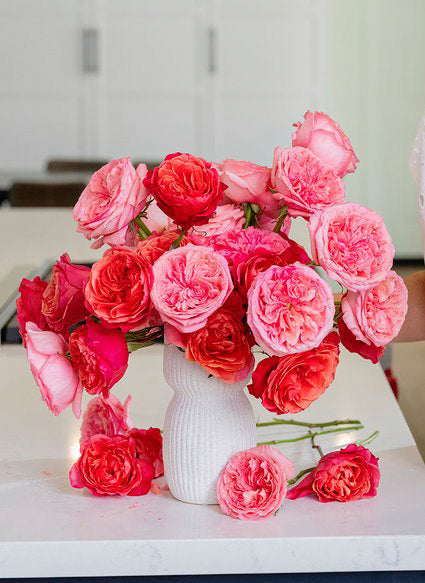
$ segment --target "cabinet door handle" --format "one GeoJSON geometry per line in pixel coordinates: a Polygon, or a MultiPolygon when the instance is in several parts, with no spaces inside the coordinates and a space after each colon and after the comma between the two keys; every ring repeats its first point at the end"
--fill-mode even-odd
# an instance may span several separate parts
{"type": "Polygon", "coordinates": [[[217,49],[217,36],[215,28],[210,27],[208,30],[208,70],[211,75],[215,74],[217,71],[217,57],[216,53],[217,49]]]}
{"type": "Polygon", "coordinates": [[[83,73],[89,74],[91,73],[99,73],[98,50],[98,30],[93,28],[85,28],[82,32],[82,63],[83,73]]]}

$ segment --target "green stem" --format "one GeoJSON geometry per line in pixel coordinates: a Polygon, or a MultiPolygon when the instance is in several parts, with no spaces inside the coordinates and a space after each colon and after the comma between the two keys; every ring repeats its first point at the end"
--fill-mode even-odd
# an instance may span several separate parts
{"type": "Polygon", "coordinates": [[[370,436],[363,440],[358,442],[358,445],[363,445],[371,443],[379,434],[379,430],[375,430],[370,436]]]}
{"type": "Polygon", "coordinates": [[[243,227],[245,229],[249,227],[251,222],[252,216],[252,209],[250,204],[247,204],[245,210],[245,223],[243,227]]]}
{"type": "Polygon", "coordinates": [[[293,479],[287,481],[288,485],[292,485],[299,481],[303,476],[309,473],[315,469],[315,467],[311,467],[300,471],[293,479]]]}
{"type": "Polygon", "coordinates": [[[185,229],[184,231],[183,227],[178,237],[171,245],[170,249],[175,249],[179,247],[183,237],[185,233],[185,229]]]}
{"type": "Polygon", "coordinates": [[[311,428],[320,428],[336,426],[341,425],[360,425],[362,421],[356,420],[337,420],[321,423],[312,423],[297,421],[292,419],[288,420],[281,419],[275,418],[272,422],[263,422],[257,423],[257,427],[262,427],[278,425],[284,424],[285,425],[290,425],[306,427],[311,428]]]}
{"type": "Polygon", "coordinates": [[[134,220],[133,218],[135,224],[139,227],[139,233],[143,236],[141,237],[145,238],[149,237],[152,233],[144,223],[140,217],[141,216],[137,216],[134,220]]]}
{"type": "Polygon", "coordinates": [[[340,432],[358,431],[364,428],[363,424],[358,426],[355,426],[339,428],[330,430],[315,432],[309,432],[302,436],[296,438],[280,440],[275,440],[260,442],[256,445],[275,445],[285,443],[297,442],[300,441],[321,435],[330,434],[340,432]]]}
{"type": "Polygon", "coordinates": [[[277,220],[273,230],[274,232],[279,233],[282,227],[286,217],[288,214],[288,208],[285,204],[281,209],[277,220]]]}

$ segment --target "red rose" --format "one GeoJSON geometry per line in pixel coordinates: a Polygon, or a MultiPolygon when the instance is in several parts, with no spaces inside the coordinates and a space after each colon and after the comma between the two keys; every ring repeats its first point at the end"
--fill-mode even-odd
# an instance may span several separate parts
{"type": "Polygon", "coordinates": [[[148,327],[154,324],[155,314],[150,298],[150,291],[153,281],[152,267],[147,259],[134,251],[123,247],[114,247],[106,251],[101,259],[93,265],[85,291],[87,306],[107,327],[119,327],[124,331],[136,328],[148,327]]]}
{"type": "Polygon", "coordinates": [[[110,388],[123,377],[128,365],[128,350],[125,335],[118,329],[108,329],[88,317],[86,324],[80,326],[73,331],[70,337],[69,346],[72,364],[87,392],[93,395],[101,393],[108,399],[110,388]]]}
{"type": "Polygon", "coordinates": [[[247,258],[236,259],[233,264],[232,273],[236,288],[244,303],[247,304],[247,298],[248,290],[258,274],[266,270],[272,265],[282,266],[287,264],[282,255],[264,249],[260,249],[247,258]]]}
{"type": "Polygon", "coordinates": [[[83,319],[89,314],[85,305],[84,290],[90,274],[90,268],[78,265],[73,265],[70,261],[69,255],[65,252],[53,267],[51,280],[43,294],[42,307],[42,311],[46,319],[47,324],[52,331],[63,334],[66,338],[69,334],[69,328],[83,319]]]}
{"type": "Polygon", "coordinates": [[[95,435],[84,445],[82,455],[70,470],[69,476],[72,487],[79,488],[87,488],[92,494],[101,496],[108,495],[143,495],[149,492],[154,473],[153,465],[138,458],[134,439],[118,435],[113,436],[95,435]]]}
{"type": "Polygon", "coordinates": [[[290,238],[283,233],[280,233],[280,236],[288,243],[288,247],[286,249],[281,255],[286,265],[298,262],[302,263],[307,265],[312,262],[311,258],[308,255],[304,247],[300,245],[290,238]]]}
{"type": "Polygon", "coordinates": [[[48,330],[48,326],[44,315],[41,310],[42,298],[48,283],[36,276],[32,281],[25,278],[22,281],[19,288],[20,296],[16,301],[17,315],[20,334],[22,338],[24,346],[26,346],[25,331],[25,326],[27,322],[33,322],[42,330],[48,330]]]}
{"type": "Polygon", "coordinates": [[[288,355],[280,357],[274,356],[262,360],[258,365],[252,376],[252,382],[248,387],[249,392],[254,396],[261,399],[263,406],[269,411],[280,414],[295,413],[305,410],[311,403],[320,397],[333,381],[339,360],[339,335],[335,332],[331,332],[318,347],[301,353],[288,355]]]}
{"type": "Polygon", "coordinates": [[[226,382],[233,383],[246,378],[254,364],[254,357],[251,351],[251,344],[248,336],[240,319],[231,311],[224,309],[219,309],[209,317],[206,325],[189,336],[186,347],[186,355],[189,360],[195,361],[210,373],[226,382]]]}
{"type": "Polygon", "coordinates": [[[376,495],[380,477],[378,459],[366,448],[351,443],[346,448],[325,455],[320,461],[317,467],[298,484],[287,493],[287,498],[294,499],[312,494],[317,496],[320,502],[338,501],[343,502],[353,501],[363,498],[370,498],[376,495]]]}
{"type": "Polygon", "coordinates": [[[382,356],[385,350],[386,346],[376,346],[372,343],[369,345],[355,338],[354,334],[348,328],[342,317],[338,317],[338,326],[341,342],[346,349],[352,353],[356,353],[375,364],[377,363],[382,356]]]}
{"type": "Polygon", "coordinates": [[[134,441],[138,458],[153,465],[155,473],[155,478],[161,476],[164,472],[162,452],[162,436],[159,429],[150,427],[148,430],[134,428],[129,431],[128,434],[134,441]]]}
{"type": "Polygon", "coordinates": [[[215,211],[226,187],[220,180],[217,170],[209,162],[185,153],[175,153],[167,156],[161,164],[148,174],[144,181],[145,186],[150,194],[155,198],[160,209],[176,223],[186,230],[192,226],[205,224],[215,211]]]}

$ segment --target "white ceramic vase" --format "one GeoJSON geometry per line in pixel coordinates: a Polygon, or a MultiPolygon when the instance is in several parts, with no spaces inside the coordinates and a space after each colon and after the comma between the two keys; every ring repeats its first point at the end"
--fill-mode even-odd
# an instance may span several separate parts
{"type": "Polygon", "coordinates": [[[186,359],[185,354],[173,345],[165,345],[163,366],[165,379],[175,393],[167,409],[164,426],[163,453],[166,480],[172,494],[181,501],[200,504],[217,504],[216,484],[219,473],[231,456],[238,451],[256,446],[256,425],[252,407],[244,391],[247,380],[231,384],[210,376],[201,366],[186,359]]]}

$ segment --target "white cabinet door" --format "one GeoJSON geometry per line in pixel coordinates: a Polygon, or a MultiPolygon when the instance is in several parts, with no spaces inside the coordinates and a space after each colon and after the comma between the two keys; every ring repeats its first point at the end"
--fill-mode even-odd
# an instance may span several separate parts
{"type": "Polygon", "coordinates": [[[185,0],[177,2],[163,0],[156,2],[140,0],[104,0],[99,6],[101,65],[97,94],[98,104],[98,151],[101,156],[110,157],[129,155],[143,159],[160,160],[166,154],[179,150],[205,156],[208,143],[205,123],[208,95],[206,81],[207,69],[205,8],[208,3],[185,0]]]}
{"type": "Polygon", "coordinates": [[[214,27],[216,31],[217,67],[215,78],[215,155],[218,160],[225,157],[251,160],[263,164],[272,165],[273,149],[276,145],[289,146],[292,123],[298,120],[306,110],[321,106],[322,76],[319,69],[321,45],[321,29],[319,25],[319,2],[283,0],[249,0],[214,0],[214,27]]]}
{"type": "Polygon", "coordinates": [[[42,0],[35,2],[31,0],[8,1],[0,0],[0,167],[10,170],[18,168],[40,169],[49,157],[74,157],[83,154],[86,148],[87,122],[84,118],[86,95],[81,71],[82,67],[81,39],[84,16],[83,2],[74,0],[42,0]]]}

